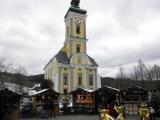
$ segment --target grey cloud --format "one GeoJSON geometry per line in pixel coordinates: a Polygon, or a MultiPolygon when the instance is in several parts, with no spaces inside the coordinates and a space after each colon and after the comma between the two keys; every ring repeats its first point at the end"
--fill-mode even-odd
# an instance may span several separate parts
{"type": "MultiPolygon", "coordinates": [[[[106,53],[106,57],[105,57],[102,59],[97,58],[97,59],[101,65],[103,65],[105,67],[114,67],[127,64],[131,64],[135,63],[140,59],[141,59],[147,62],[150,61],[156,60],[160,59],[159,49],[160,47],[160,43],[158,40],[158,42],[151,45],[152,46],[148,45],[144,46],[140,49],[138,51],[137,49],[134,51],[121,51],[125,54],[119,55],[118,53],[109,58],[109,56],[108,58],[106,53]]],[[[119,50],[118,52],[120,52],[119,50]]],[[[110,54],[109,52],[108,54],[110,54]]]]}
{"type": "MultiPolygon", "coordinates": [[[[93,57],[97,61],[100,66],[100,74],[112,73],[110,75],[117,69],[119,65],[123,65],[128,64],[135,63],[140,57],[146,61],[152,61],[158,59],[160,59],[160,55],[158,54],[159,42],[159,36],[149,31],[150,26],[146,26],[148,30],[147,33],[143,29],[145,29],[141,25],[148,25],[148,22],[153,22],[160,19],[159,14],[160,8],[159,10],[160,0],[121,0],[117,1],[105,0],[82,0],[80,5],[82,9],[86,9],[88,11],[87,26],[87,36],[89,39],[87,46],[88,54],[93,57]],[[130,46],[134,39],[139,39],[134,41],[139,45],[135,46],[130,46]],[[129,40],[123,40],[124,36],[128,36],[124,38],[129,40]],[[151,36],[148,39],[144,36],[151,36]],[[133,47],[127,50],[128,46],[133,47]],[[152,41],[154,39],[153,43],[147,41],[152,41]],[[141,31],[140,26],[143,28],[141,31]],[[139,40],[141,42],[136,42],[139,40]]],[[[32,1],[24,0],[0,0],[0,55],[5,58],[11,63],[24,66],[27,70],[29,74],[34,74],[43,73],[43,68],[48,61],[58,52],[63,45],[65,38],[64,33],[65,27],[64,20],[64,16],[68,9],[70,5],[70,0],[65,1],[43,0],[30,0],[32,1]]],[[[152,30],[159,31],[159,28],[152,28],[152,30]]]]}
{"type": "Polygon", "coordinates": [[[133,0],[125,1],[127,0],[123,0],[117,4],[115,14],[115,19],[117,19],[117,22],[121,25],[122,29],[123,30],[128,31],[128,30],[140,32],[138,30],[138,25],[153,19],[154,16],[160,12],[160,9],[157,9],[157,5],[160,5],[160,4],[159,0],[152,0],[154,1],[148,0],[133,0]]]}

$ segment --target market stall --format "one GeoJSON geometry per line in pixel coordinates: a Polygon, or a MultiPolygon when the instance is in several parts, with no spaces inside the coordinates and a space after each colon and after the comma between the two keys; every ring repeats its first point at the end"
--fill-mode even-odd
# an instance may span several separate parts
{"type": "Polygon", "coordinates": [[[132,115],[137,115],[138,113],[138,111],[140,104],[145,103],[147,102],[148,96],[148,91],[145,89],[141,87],[135,86],[131,85],[133,86],[129,86],[128,88],[121,90],[121,94],[122,100],[121,98],[121,103],[123,103],[125,108],[125,114],[132,115]]]}
{"type": "Polygon", "coordinates": [[[44,89],[42,90],[37,92],[31,95],[33,98],[33,104],[34,110],[37,114],[38,112],[38,115],[43,117],[43,115],[46,116],[44,115],[48,116],[52,116],[54,115],[54,116],[59,113],[59,104],[58,106],[59,93],[58,93],[55,91],[51,89],[44,89]]]}
{"type": "Polygon", "coordinates": [[[95,94],[95,99],[96,97],[95,102],[96,110],[97,114],[99,110],[103,108],[109,109],[109,114],[113,116],[115,115],[115,113],[114,106],[119,103],[119,98],[120,100],[119,95],[119,91],[121,90],[107,86],[105,86],[103,87],[98,89],[94,92],[95,94]]]}
{"type": "Polygon", "coordinates": [[[19,109],[19,103],[21,95],[22,96],[19,92],[12,89],[10,89],[6,87],[5,87],[1,89],[0,90],[0,118],[1,120],[4,119],[18,119],[20,117],[20,113],[18,107],[19,109]]]}
{"type": "Polygon", "coordinates": [[[74,113],[91,113],[95,112],[95,96],[93,92],[93,90],[89,90],[81,88],[79,88],[71,92],[73,105],[72,110],[73,108],[74,113]]]}
{"type": "Polygon", "coordinates": [[[160,117],[160,88],[158,89],[156,89],[151,92],[150,100],[149,105],[154,108],[155,112],[158,117],[160,117]]]}

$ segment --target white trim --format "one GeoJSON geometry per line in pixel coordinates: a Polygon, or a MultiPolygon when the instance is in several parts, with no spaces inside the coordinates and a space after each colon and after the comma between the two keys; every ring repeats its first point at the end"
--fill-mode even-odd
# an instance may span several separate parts
{"type": "Polygon", "coordinates": [[[108,86],[103,86],[110,89],[112,89],[118,91],[119,91],[121,90],[108,86]]]}

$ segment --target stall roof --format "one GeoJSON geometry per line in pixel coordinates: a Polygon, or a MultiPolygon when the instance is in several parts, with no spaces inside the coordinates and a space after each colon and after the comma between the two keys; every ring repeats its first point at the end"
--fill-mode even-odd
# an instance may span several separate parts
{"type": "Polygon", "coordinates": [[[98,93],[96,92],[104,91],[108,90],[106,91],[110,90],[108,91],[114,91],[118,93],[120,90],[119,89],[108,86],[104,86],[100,88],[94,91],[94,92],[98,93]]]}
{"type": "Polygon", "coordinates": [[[133,85],[129,86],[128,88],[121,90],[124,91],[126,92],[124,93],[133,94],[147,94],[147,90],[141,87],[133,85]]]}
{"type": "Polygon", "coordinates": [[[133,85],[128,86],[125,90],[132,89],[137,89],[135,88],[145,91],[146,91],[148,90],[144,88],[139,86],[133,85]]]}
{"type": "Polygon", "coordinates": [[[82,91],[91,93],[95,91],[93,90],[87,89],[80,87],[76,89],[71,91],[70,93],[72,93],[76,91],[82,90],[82,91]]]}
{"type": "Polygon", "coordinates": [[[34,96],[42,93],[47,91],[49,89],[42,89],[44,90],[37,91],[33,90],[29,92],[28,93],[29,96],[34,96]]]}
{"type": "Polygon", "coordinates": [[[103,86],[105,87],[116,91],[120,91],[120,89],[115,88],[108,86],[103,86]]]}
{"type": "Polygon", "coordinates": [[[19,94],[21,93],[10,89],[6,87],[3,88],[1,88],[0,91],[1,94],[0,95],[5,96],[7,96],[7,93],[6,95],[4,91],[8,91],[10,97],[10,94],[21,96],[23,95],[21,94],[19,94]]]}

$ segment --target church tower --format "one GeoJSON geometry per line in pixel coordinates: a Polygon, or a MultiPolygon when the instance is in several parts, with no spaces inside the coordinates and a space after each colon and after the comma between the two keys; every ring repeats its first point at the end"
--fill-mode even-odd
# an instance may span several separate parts
{"type": "Polygon", "coordinates": [[[64,94],[71,92],[71,91],[81,87],[86,89],[95,90],[100,87],[101,87],[100,82],[101,81],[97,79],[97,71],[98,65],[93,58],[92,58],[88,55],[87,54],[86,41],[87,43],[86,32],[86,25],[87,11],[80,8],[79,6],[80,0],[72,0],[71,2],[71,6],[68,10],[65,16],[65,40],[64,45],[60,51],[51,59],[45,67],[44,69],[45,75],[45,79],[51,80],[52,81],[54,85],[54,89],[58,92],[64,94]]]}
{"type": "Polygon", "coordinates": [[[86,54],[86,41],[87,43],[86,34],[86,20],[87,14],[86,16],[87,11],[85,10],[83,10],[78,7],[72,5],[69,9],[66,15],[65,16],[65,24],[66,28],[65,43],[67,51],[67,53],[68,57],[69,57],[77,53],[82,53],[86,54]]]}

